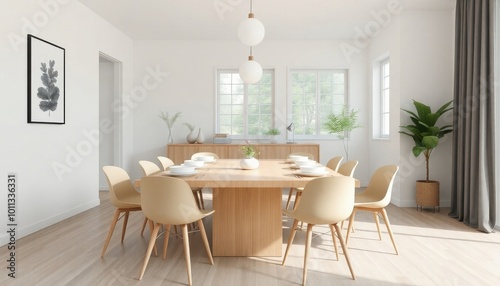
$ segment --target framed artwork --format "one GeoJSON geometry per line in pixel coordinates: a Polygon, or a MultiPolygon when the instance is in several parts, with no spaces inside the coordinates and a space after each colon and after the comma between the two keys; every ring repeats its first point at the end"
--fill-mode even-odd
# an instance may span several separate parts
{"type": "Polygon", "coordinates": [[[28,123],[65,124],[65,49],[28,33],[28,123]]]}

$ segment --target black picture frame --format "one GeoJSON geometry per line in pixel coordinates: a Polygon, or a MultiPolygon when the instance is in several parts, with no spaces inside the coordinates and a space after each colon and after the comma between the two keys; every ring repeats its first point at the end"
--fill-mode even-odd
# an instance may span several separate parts
{"type": "Polygon", "coordinates": [[[27,123],[57,124],[65,124],[65,49],[47,41],[32,35],[28,33],[28,65],[27,69],[28,77],[28,101],[27,112],[28,116],[27,123]]]}

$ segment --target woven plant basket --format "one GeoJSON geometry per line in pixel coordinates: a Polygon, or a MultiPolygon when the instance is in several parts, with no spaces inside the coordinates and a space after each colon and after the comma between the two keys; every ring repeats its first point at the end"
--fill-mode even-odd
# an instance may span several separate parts
{"type": "Polygon", "coordinates": [[[422,211],[422,207],[432,207],[432,208],[436,207],[439,209],[439,181],[432,181],[418,180],[416,183],[416,198],[417,210],[419,206],[422,211]]]}

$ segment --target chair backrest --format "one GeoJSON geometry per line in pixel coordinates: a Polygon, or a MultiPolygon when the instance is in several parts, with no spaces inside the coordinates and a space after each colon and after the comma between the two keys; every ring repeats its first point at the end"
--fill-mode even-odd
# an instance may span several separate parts
{"type": "Polygon", "coordinates": [[[288,158],[293,155],[302,156],[306,156],[311,160],[315,160],[314,155],[310,153],[304,152],[292,152],[294,153],[290,153],[288,158]]]}
{"type": "Polygon", "coordinates": [[[162,176],[151,176],[141,178],[141,200],[142,210],[146,217],[153,221],[163,224],[176,225],[187,224],[199,220],[204,216],[199,209],[196,203],[190,186],[184,181],[177,178],[162,176]]]}
{"type": "Polygon", "coordinates": [[[338,171],[340,164],[343,159],[342,155],[337,157],[335,157],[329,160],[326,166],[334,171],[338,171]]]}
{"type": "Polygon", "coordinates": [[[192,160],[197,160],[195,159],[199,156],[213,156],[215,160],[216,159],[219,159],[219,156],[217,154],[210,152],[197,152],[199,153],[194,153],[191,157],[192,160]]]}
{"type": "Polygon", "coordinates": [[[292,217],[307,223],[318,224],[333,224],[344,220],[350,216],[354,207],[355,179],[348,177],[337,176],[335,177],[323,177],[312,180],[306,184],[302,193],[302,198],[295,211],[293,212],[292,217]]]}
{"type": "Polygon", "coordinates": [[[109,192],[112,205],[118,208],[125,207],[131,207],[131,204],[127,203],[128,198],[137,197],[138,193],[135,189],[131,181],[129,176],[126,171],[121,168],[114,166],[104,166],[103,170],[106,176],[109,188],[109,192]]]}
{"type": "Polygon", "coordinates": [[[354,172],[358,164],[358,161],[354,160],[350,160],[341,165],[338,169],[337,172],[345,176],[352,177],[353,177],[354,172]]]}
{"type": "Polygon", "coordinates": [[[139,163],[143,171],[144,176],[148,176],[156,172],[158,172],[162,170],[154,163],[149,161],[141,160],[139,163]]]}
{"type": "Polygon", "coordinates": [[[160,162],[162,166],[163,170],[166,170],[171,166],[175,164],[172,160],[166,157],[162,156],[159,156],[157,157],[160,162]]]}
{"type": "Polygon", "coordinates": [[[399,169],[398,165],[388,165],[377,168],[370,179],[370,180],[368,185],[364,191],[360,193],[363,197],[372,199],[372,203],[377,202],[377,207],[383,207],[387,206],[390,202],[392,191],[393,184],[395,176],[399,169]]]}

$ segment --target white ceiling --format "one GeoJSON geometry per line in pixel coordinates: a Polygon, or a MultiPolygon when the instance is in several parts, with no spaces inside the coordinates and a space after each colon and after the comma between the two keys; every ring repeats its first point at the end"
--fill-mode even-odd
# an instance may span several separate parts
{"type": "MultiPolygon", "coordinates": [[[[242,20],[247,17],[250,7],[249,0],[117,0],[113,1],[93,0],[79,0],[85,5],[112,24],[135,40],[237,40],[237,27],[242,20]]],[[[445,10],[453,9],[455,0],[253,0],[253,11],[256,18],[262,21],[266,29],[266,40],[317,40],[350,39],[354,37],[356,27],[362,29],[371,21],[375,20],[373,14],[383,10],[387,10],[389,3],[400,3],[404,9],[445,10]]]]}

